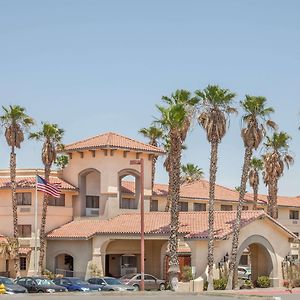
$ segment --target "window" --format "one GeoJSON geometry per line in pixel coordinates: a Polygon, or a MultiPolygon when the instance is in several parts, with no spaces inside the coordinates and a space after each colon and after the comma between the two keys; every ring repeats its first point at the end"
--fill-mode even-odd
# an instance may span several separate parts
{"type": "Polygon", "coordinates": [[[18,225],[19,236],[22,237],[31,237],[31,225],[18,225]]]}
{"type": "Polygon", "coordinates": [[[17,205],[31,205],[31,193],[29,192],[25,192],[23,193],[16,193],[17,201],[17,205]]]}
{"type": "Polygon", "coordinates": [[[242,210],[249,210],[249,207],[247,206],[242,206],[242,210]]]}
{"type": "Polygon", "coordinates": [[[298,238],[299,236],[299,232],[293,232],[293,234],[297,236],[298,238]]]}
{"type": "Polygon", "coordinates": [[[150,211],[158,211],[158,200],[151,200],[150,203],[150,211]]]}
{"type": "Polygon", "coordinates": [[[231,205],[221,205],[221,211],[232,211],[233,210],[233,206],[231,205]]]}
{"type": "Polygon", "coordinates": [[[20,257],[20,270],[26,270],[27,268],[27,262],[26,257],[20,257]]]}
{"type": "Polygon", "coordinates": [[[136,204],[136,203],[135,199],[127,198],[122,198],[121,201],[121,207],[119,208],[124,209],[137,209],[136,204]]]}
{"type": "Polygon", "coordinates": [[[297,220],[299,219],[299,211],[297,210],[290,210],[289,217],[290,219],[297,220]]]}
{"type": "Polygon", "coordinates": [[[48,198],[48,205],[51,206],[65,206],[65,194],[61,194],[60,198],[56,198],[52,196],[49,195],[48,198]]]}
{"type": "Polygon", "coordinates": [[[206,211],[206,204],[204,203],[194,203],[193,206],[193,210],[196,211],[206,211]]]}
{"type": "Polygon", "coordinates": [[[179,211],[188,211],[188,202],[179,202],[179,211]]]}
{"type": "Polygon", "coordinates": [[[298,255],[292,255],[292,260],[298,260],[298,255]]]}
{"type": "Polygon", "coordinates": [[[86,208],[99,208],[99,196],[86,196],[86,208]]]}

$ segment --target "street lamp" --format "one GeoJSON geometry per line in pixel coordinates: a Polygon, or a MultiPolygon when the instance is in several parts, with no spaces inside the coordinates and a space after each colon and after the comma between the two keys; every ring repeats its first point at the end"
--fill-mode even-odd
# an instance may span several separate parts
{"type": "Polygon", "coordinates": [[[130,165],[140,165],[140,176],[141,198],[140,196],[141,202],[141,236],[140,234],[141,240],[141,262],[140,260],[141,268],[141,281],[140,290],[143,291],[144,291],[144,255],[145,251],[144,244],[144,161],[141,157],[141,159],[134,160],[130,160],[130,165]]]}

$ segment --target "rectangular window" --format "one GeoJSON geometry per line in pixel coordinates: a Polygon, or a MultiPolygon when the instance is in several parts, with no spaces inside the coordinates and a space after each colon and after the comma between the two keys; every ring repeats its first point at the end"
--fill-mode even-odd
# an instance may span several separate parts
{"type": "Polygon", "coordinates": [[[31,205],[31,193],[29,192],[25,192],[23,193],[16,193],[17,201],[17,205],[21,206],[24,205],[31,205]]]}
{"type": "Polygon", "coordinates": [[[26,270],[27,268],[27,261],[26,257],[20,257],[20,270],[26,270]]]}
{"type": "Polygon", "coordinates": [[[158,211],[158,200],[151,200],[150,203],[150,211],[158,211]]]}
{"type": "Polygon", "coordinates": [[[188,211],[188,202],[179,202],[179,211],[188,211]]]}
{"type": "Polygon", "coordinates": [[[249,207],[247,206],[242,206],[242,210],[249,210],[249,207]]]}
{"type": "Polygon", "coordinates": [[[298,220],[299,218],[299,211],[297,210],[290,210],[289,214],[289,218],[294,220],[298,220]]]}
{"type": "Polygon", "coordinates": [[[99,196],[86,196],[86,208],[99,208],[99,196]]]}
{"type": "Polygon", "coordinates": [[[48,205],[51,206],[65,206],[65,194],[61,194],[60,198],[56,198],[50,195],[48,197],[48,205]]]}
{"type": "Polygon", "coordinates": [[[221,205],[221,211],[232,211],[233,210],[233,206],[231,205],[221,205]]]}
{"type": "Polygon", "coordinates": [[[204,203],[194,203],[193,206],[193,210],[196,211],[206,211],[206,204],[204,203]]]}
{"type": "Polygon", "coordinates": [[[20,238],[21,237],[31,237],[31,225],[18,225],[18,230],[20,238]]]}
{"type": "Polygon", "coordinates": [[[135,199],[127,198],[122,198],[121,201],[121,207],[119,208],[124,209],[137,209],[136,204],[136,203],[135,199]]]}

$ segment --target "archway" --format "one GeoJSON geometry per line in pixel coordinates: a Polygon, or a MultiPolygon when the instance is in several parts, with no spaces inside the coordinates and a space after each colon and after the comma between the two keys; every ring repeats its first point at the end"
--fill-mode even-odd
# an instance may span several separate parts
{"type": "Polygon", "coordinates": [[[121,170],[118,174],[119,188],[119,208],[122,209],[137,209],[139,205],[140,196],[141,194],[141,190],[140,173],[137,171],[133,169],[123,169],[125,170],[121,170]]]}
{"type": "MultiPolygon", "coordinates": [[[[272,246],[268,240],[262,236],[257,235],[253,235],[246,239],[240,246],[238,252],[237,259],[240,263],[242,255],[244,255],[246,248],[249,252],[249,266],[251,269],[251,276],[247,275],[248,278],[249,276],[254,284],[258,277],[263,276],[268,276],[271,280],[271,284],[274,285],[274,280],[278,280],[278,267],[276,255],[274,250],[272,246]]],[[[241,278],[242,274],[239,275],[241,278]]],[[[244,279],[247,279],[246,276],[244,279]]]]}
{"type": "Polygon", "coordinates": [[[58,254],[55,258],[55,268],[54,272],[55,274],[59,274],[68,277],[73,277],[74,275],[74,257],[66,253],[61,253],[63,254],[58,254]]]}
{"type": "Polygon", "coordinates": [[[103,214],[105,206],[105,202],[103,204],[100,198],[101,188],[101,174],[97,169],[90,168],[83,171],[79,173],[79,181],[78,179],[79,184],[80,196],[79,194],[80,200],[80,216],[98,216],[103,214]]]}

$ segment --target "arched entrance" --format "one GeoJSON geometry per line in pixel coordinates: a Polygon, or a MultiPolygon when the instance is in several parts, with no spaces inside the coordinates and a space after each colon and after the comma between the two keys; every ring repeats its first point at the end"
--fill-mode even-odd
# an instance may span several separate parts
{"type": "Polygon", "coordinates": [[[253,235],[248,238],[243,242],[239,248],[238,253],[237,259],[240,263],[242,255],[246,252],[244,251],[247,250],[249,254],[249,258],[248,263],[251,269],[251,278],[252,282],[256,281],[258,277],[263,276],[268,276],[271,280],[271,284],[274,285],[274,280],[278,280],[278,265],[276,255],[274,250],[272,246],[268,240],[262,236],[257,235],[253,235]]]}
{"type": "Polygon", "coordinates": [[[59,274],[68,277],[73,277],[74,275],[74,260],[73,256],[70,255],[65,253],[64,253],[57,255],[55,258],[55,271],[54,269],[55,274],[59,274]]]}

